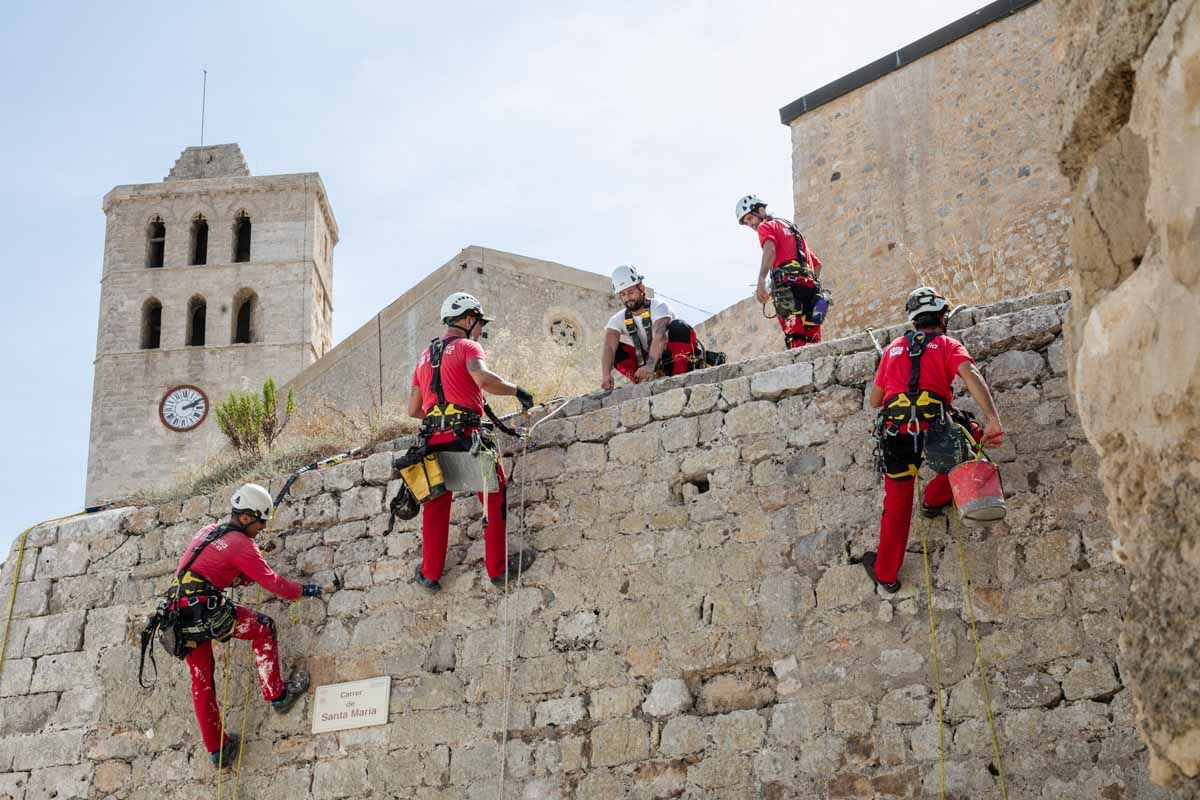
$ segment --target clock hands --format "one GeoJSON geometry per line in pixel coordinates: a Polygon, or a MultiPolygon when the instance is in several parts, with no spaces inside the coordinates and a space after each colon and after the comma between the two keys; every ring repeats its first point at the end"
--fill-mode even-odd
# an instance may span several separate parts
{"type": "Polygon", "coordinates": [[[181,407],[180,411],[186,411],[194,407],[203,402],[203,397],[198,397],[197,399],[188,404],[181,407]]]}

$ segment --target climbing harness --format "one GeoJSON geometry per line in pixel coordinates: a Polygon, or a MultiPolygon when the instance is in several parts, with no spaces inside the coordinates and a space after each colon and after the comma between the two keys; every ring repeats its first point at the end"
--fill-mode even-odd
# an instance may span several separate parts
{"type": "MultiPolygon", "coordinates": [[[[723,353],[709,350],[696,338],[694,328],[681,320],[675,319],[669,324],[666,336],[668,342],[685,343],[691,344],[691,350],[687,355],[688,371],[700,368],[718,366],[727,362],[727,356],[723,353]],[[682,334],[675,329],[676,323],[686,327],[687,338],[671,338],[682,334]]],[[[632,343],[636,354],[636,360],[639,367],[646,365],[650,357],[649,349],[653,340],[653,329],[650,306],[648,302],[637,312],[626,308],[624,321],[626,332],[632,343]],[[644,335],[638,336],[639,326],[644,335]]],[[[667,344],[656,366],[656,372],[666,376],[674,375],[674,358],[667,344]]]]}
{"type": "MultiPolygon", "coordinates": [[[[993,716],[988,677],[988,668],[982,652],[974,613],[971,583],[961,536],[961,524],[956,513],[948,511],[950,517],[949,528],[953,531],[959,559],[968,614],[969,625],[974,646],[988,725],[990,731],[1001,796],[1002,800],[1008,800],[999,736],[993,716]]],[[[930,635],[930,641],[933,664],[938,727],[939,771],[939,798],[945,798],[945,769],[946,761],[944,731],[944,714],[939,655],[934,614],[933,591],[927,534],[932,519],[922,516],[918,523],[922,550],[930,635]]],[[[923,487],[919,485],[914,488],[914,510],[922,494],[923,487]]]]}
{"type": "MultiPolygon", "coordinates": [[[[505,678],[502,693],[500,722],[499,773],[499,800],[504,798],[504,782],[506,771],[506,755],[508,732],[508,722],[512,697],[512,684],[515,665],[515,635],[513,631],[513,613],[508,603],[504,603],[504,619],[502,623],[502,652],[505,658],[504,671],[505,678]]],[[[523,434],[524,441],[520,463],[524,463],[534,431],[542,424],[555,416],[566,408],[570,401],[565,398],[555,409],[532,424],[523,434]]],[[[520,486],[518,491],[521,514],[521,530],[523,538],[527,533],[526,481],[525,470],[521,469],[519,477],[520,486]]],[[[507,600],[509,592],[509,572],[506,552],[503,594],[507,600]]],[[[522,579],[524,558],[517,558],[517,572],[514,584],[519,587],[522,579]]]]}

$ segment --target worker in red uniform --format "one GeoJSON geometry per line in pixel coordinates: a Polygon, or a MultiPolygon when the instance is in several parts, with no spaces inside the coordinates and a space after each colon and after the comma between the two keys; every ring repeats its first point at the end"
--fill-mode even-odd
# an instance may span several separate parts
{"type": "Polygon", "coordinates": [[[247,483],[232,496],[232,511],[228,522],[211,524],[198,531],[180,559],[173,596],[180,609],[188,612],[194,629],[207,631],[185,657],[191,678],[194,708],[203,740],[212,762],[225,769],[232,766],[238,755],[237,737],[223,732],[215,685],[212,640],[245,639],[252,643],[255,667],[263,698],[271,703],[274,711],[283,715],[302,697],[309,685],[309,675],[302,670],[294,670],[285,684],[281,677],[280,657],[275,625],[270,617],[229,601],[223,593],[236,582],[253,582],[283,599],[294,601],[302,596],[319,597],[324,588],[315,584],[301,585],[277,574],[269,567],[253,538],[266,528],[273,506],[269,493],[258,484],[247,483]]]}
{"type": "Polygon", "coordinates": [[[767,215],[765,203],[755,195],[746,195],[738,201],[735,212],[739,224],[756,230],[762,250],[762,254],[755,295],[758,302],[764,304],[773,297],[777,320],[784,334],[787,349],[795,349],[821,341],[821,328],[829,301],[829,295],[821,291],[821,261],[808,247],[803,237],[791,222],[767,215]],[[772,283],[769,291],[767,285],[768,275],[772,283]]]}
{"type": "MultiPolygon", "coordinates": [[[[484,393],[516,397],[525,411],[533,406],[533,398],[529,392],[505,380],[487,368],[483,349],[478,340],[489,321],[476,297],[460,291],[449,296],[442,304],[441,315],[445,330],[420,357],[414,369],[407,414],[423,421],[421,436],[429,449],[458,449],[470,444],[476,434],[481,435],[481,418],[485,411],[484,393]]],[[[499,491],[487,495],[485,514],[487,522],[484,535],[486,572],[494,585],[503,586],[508,573],[516,574],[527,569],[533,562],[536,553],[528,547],[506,559],[506,479],[501,463],[496,462],[499,491]]],[[[424,502],[422,510],[422,558],[414,577],[416,583],[430,592],[439,591],[447,552],[452,493],[447,492],[424,502]]]]}
{"type": "Polygon", "coordinates": [[[699,342],[694,328],[682,319],[678,319],[670,305],[656,298],[649,298],[644,287],[644,276],[632,265],[617,266],[612,274],[613,290],[625,307],[613,315],[606,326],[606,336],[601,355],[602,368],[601,387],[605,392],[614,388],[613,368],[636,384],[657,377],[683,374],[692,370],[725,363],[725,354],[705,349],[699,342]],[[622,333],[628,334],[630,345],[619,341],[622,333]]]}
{"type": "MultiPolygon", "coordinates": [[[[944,297],[928,286],[911,292],[905,310],[914,328],[885,347],[869,395],[870,406],[882,409],[877,427],[885,489],[878,552],[865,552],[862,562],[871,579],[889,593],[900,589],[898,573],[903,561],[910,528],[915,478],[933,438],[960,434],[971,448],[982,438],[984,445],[1002,445],[1004,432],[991,392],[964,345],[944,333],[950,306],[944,297]],[[952,383],[958,376],[986,418],[982,431],[972,418],[951,406],[952,383]]],[[[939,473],[927,483],[922,500],[922,515],[932,518],[940,515],[953,499],[947,474],[939,473]]]]}

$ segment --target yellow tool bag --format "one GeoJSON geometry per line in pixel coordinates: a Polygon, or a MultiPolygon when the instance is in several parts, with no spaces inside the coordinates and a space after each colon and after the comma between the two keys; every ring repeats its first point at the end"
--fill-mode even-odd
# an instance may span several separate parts
{"type": "Polygon", "coordinates": [[[410,449],[404,456],[396,460],[395,464],[403,481],[417,502],[421,504],[446,492],[447,488],[437,453],[430,452],[424,447],[410,449]]]}

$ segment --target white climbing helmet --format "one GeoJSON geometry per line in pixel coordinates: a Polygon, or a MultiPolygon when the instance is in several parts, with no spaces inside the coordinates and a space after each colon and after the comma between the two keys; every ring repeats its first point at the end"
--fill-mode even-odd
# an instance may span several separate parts
{"type": "Polygon", "coordinates": [[[949,307],[948,301],[932,287],[925,286],[914,290],[908,297],[905,307],[908,320],[912,323],[920,314],[941,312],[949,307]]]}
{"type": "Polygon", "coordinates": [[[626,289],[636,285],[644,280],[644,276],[632,265],[620,265],[612,272],[613,293],[617,294],[626,289]]]}
{"type": "Polygon", "coordinates": [[[440,316],[444,324],[466,313],[472,311],[476,312],[484,322],[490,321],[484,313],[480,301],[471,294],[463,292],[456,292],[447,297],[442,304],[440,316]]]}
{"type": "Polygon", "coordinates": [[[231,509],[234,514],[241,513],[248,513],[253,514],[263,521],[270,520],[272,513],[272,499],[268,491],[260,485],[253,483],[246,483],[232,496],[231,509]]]}
{"type": "Polygon", "coordinates": [[[745,216],[753,211],[756,207],[761,206],[765,207],[767,205],[759,198],[753,194],[749,194],[738,200],[735,213],[738,223],[741,224],[745,216]]]}

